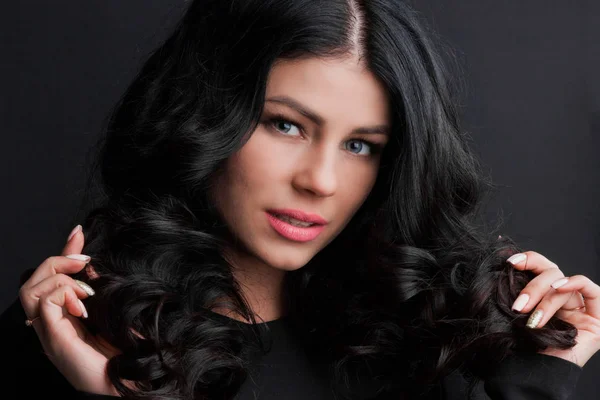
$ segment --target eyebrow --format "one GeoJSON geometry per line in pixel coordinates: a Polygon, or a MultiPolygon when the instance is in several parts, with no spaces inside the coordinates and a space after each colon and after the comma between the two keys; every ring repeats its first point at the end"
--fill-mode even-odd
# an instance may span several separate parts
{"type": "MultiPolygon", "coordinates": [[[[315,112],[309,109],[290,97],[284,96],[277,96],[266,99],[267,102],[273,102],[285,105],[295,110],[318,125],[324,125],[325,119],[315,112]]],[[[358,134],[380,134],[385,135],[389,134],[390,128],[386,125],[375,125],[377,126],[355,128],[351,133],[358,134]]]]}

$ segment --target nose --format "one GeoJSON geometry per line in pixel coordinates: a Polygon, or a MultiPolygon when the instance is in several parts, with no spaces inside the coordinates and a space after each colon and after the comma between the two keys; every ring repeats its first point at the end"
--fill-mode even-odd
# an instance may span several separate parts
{"type": "Polygon", "coordinates": [[[338,179],[336,168],[336,153],[335,149],[320,149],[313,147],[308,149],[302,161],[298,163],[296,171],[293,178],[292,184],[298,191],[309,192],[316,196],[323,197],[331,196],[336,192],[338,179]]]}

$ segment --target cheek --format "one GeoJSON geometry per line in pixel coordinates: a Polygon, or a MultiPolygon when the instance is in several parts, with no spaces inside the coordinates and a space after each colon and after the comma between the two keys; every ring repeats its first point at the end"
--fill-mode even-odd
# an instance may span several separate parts
{"type": "Polygon", "coordinates": [[[250,171],[246,171],[240,158],[239,153],[230,157],[222,171],[215,177],[212,188],[212,198],[213,202],[228,224],[231,224],[234,220],[238,220],[239,215],[243,214],[243,209],[246,202],[241,199],[248,199],[248,191],[252,190],[252,183],[247,180],[252,176],[250,171]]]}
{"type": "Polygon", "coordinates": [[[252,136],[245,145],[231,161],[231,173],[238,184],[244,185],[246,189],[254,193],[263,193],[269,191],[273,192],[273,188],[277,183],[288,179],[295,162],[293,152],[280,141],[275,140],[270,137],[268,133],[258,130],[252,136]]]}
{"type": "Polygon", "coordinates": [[[286,165],[289,161],[284,152],[274,146],[272,142],[264,139],[261,134],[255,133],[238,153],[232,156],[228,161],[219,183],[220,200],[226,203],[232,199],[238,199],[241,206],[248,203],[261,202],[260,198],[270,197],[273,191],[274,183],[281,180],[287,169],[286,165]]]}
{"type": "Polygon", "coordinates": [[[340,200],[340,206],[338,209],[346,214],[345,219],[349,220],[362,205],[370,193],[374,186],[377,176],[378,167],[375,166],[366,168],[356,169],[350,173],[346,172],[342,181],[341,189],[339,198],[340,200]]]}

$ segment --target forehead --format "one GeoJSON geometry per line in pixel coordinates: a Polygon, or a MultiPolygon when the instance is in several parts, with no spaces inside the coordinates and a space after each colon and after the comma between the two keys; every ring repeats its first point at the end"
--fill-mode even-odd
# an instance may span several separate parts
{"type": "Polygon", "coordinates": [[[380,124],[389,122],[389,110],[387,93],[384,86],[372,72],[354,58],[321,58],[314,57],[279,61],[272,68],[267,82],[266,97],[288,96],[318,112],[325,120],[346,121],[351,124],[380,124]]]}

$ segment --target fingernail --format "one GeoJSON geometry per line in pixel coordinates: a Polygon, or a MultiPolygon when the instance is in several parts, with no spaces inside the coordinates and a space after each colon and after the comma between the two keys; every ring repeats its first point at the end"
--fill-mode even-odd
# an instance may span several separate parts
{"type": "Polygon", "coordinates": [[[83,318],[88,318],[88,314],[86,309],[82,301],[79,298],[79,304],[83,314],[83,318]]]}
{"type": "Polygon", "coordinates": [[[67,242],[69,242],[75,234],[79,232],[82,228],[82,226],[81,225],[77,225],[71,232],[68,237],[67,242]]]}
{"type": "Polygon", "coordinates": [[[543,316],[543,311],[541,310],[536,310],[529,318],[526,324],[527,327],[533,329],[537,327],[541,321],[541,320],[543,316]]]}
{"type": "Polygon", "coordinates": [[[88,262],[91,260],[91,257],[86,255],[80,254],[72,254],[64,256],[70,259],[81,261],[88,262]]]}
{"type": "Polygon", "coordinates": [[[531,297],[527,294],[524,293],[517,297],[517,298],[513,304],[512,309],[521,312],[527,304],[530,298],[531,297]]]}
{"type": "Polygon", "coordinates": [[[75,279],[75,282],[85,291],[88,296],[92,296],[96,293],[95,292],[87,283],[75,279]]]}
{"type": "Polygon", "coordinates": [[[527,256],[525,254],[521,253],[517,253],[508,258],[507,261],[515,265],[525,260],[526,260],[527,256]]]}
{"type": "Polygon", "coordinates": [[[561,278],[550,285],[555,289],[557,289],[569,282],[569,279],[567,278],[561,278]]]}

